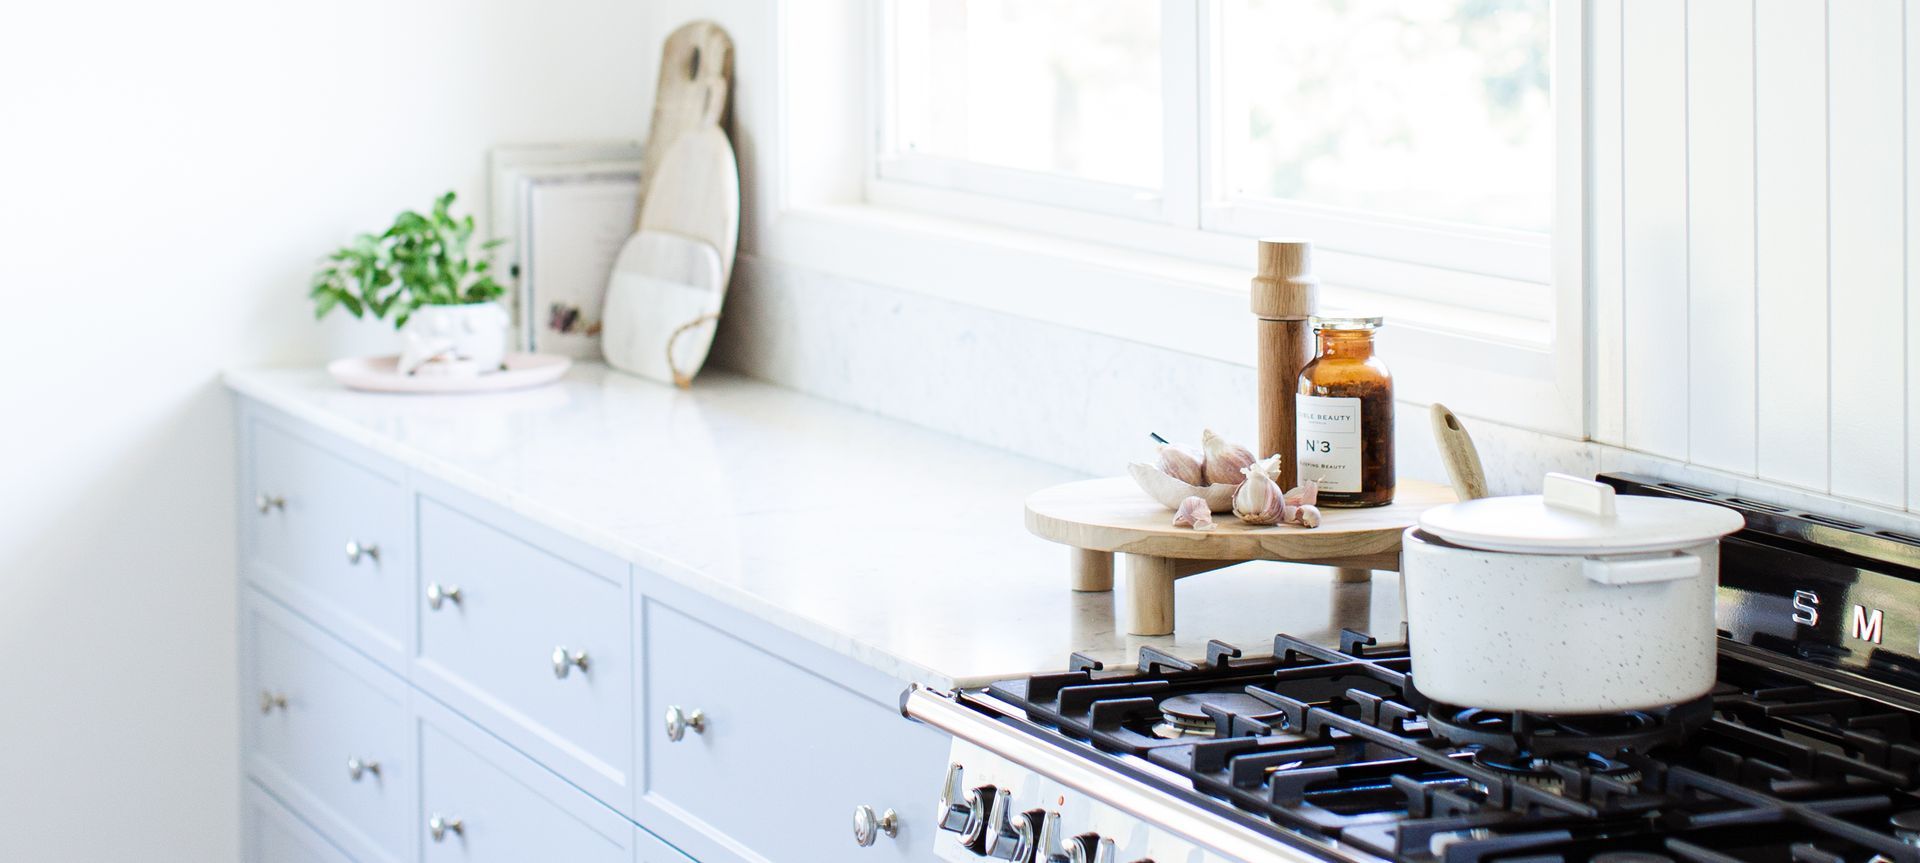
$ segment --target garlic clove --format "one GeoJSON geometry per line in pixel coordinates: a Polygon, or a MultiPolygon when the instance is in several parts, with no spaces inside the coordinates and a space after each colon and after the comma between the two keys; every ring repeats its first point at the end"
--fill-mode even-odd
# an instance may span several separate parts
{"type": "Polygon", "coordinates": [[[1199,486],[1207,484],[1203,453],[1193,447],[1170,443],[1159,446],[1158,468],[1169,476],[1188,484],[1199,486]]]}
{"type": "Polygon", "coordinates": [[[1317,506],[1310,504],[1302,504],[1295,509],[1290,521],[1307,528],[1317,528],[1322,522],[1321,513],[1317,506]]]}
{"type": "Polygon", "coordinates": [[[1191,528],[1197,530],[1211,530],[1216,526],[1212,516],[1211,509],[1206,499],[1198,496],[1191,496],[1182,501],[1175,513],[1172,522],[1174,526],[1191,528]]]}
{"type": "Polygon", "coordinates": [[[1245,523],[1260,525],[1278,524],[1285,512],[1284,496],[1275,481],[1259,469],[1257,464],[1243,470],[1244,479],[1235,494],[1233,502],[1234,513],[1245,523]]]}
{"type": "Polygon", "coordinates": [[[1243,470],[1255,463],[1255,457],[1247,448],[1227,441],[1210,429],[1202,433],[1202,443],[1205,483],[1240,483],[1243,470]]]}
{"type": "Polygon", "coordinates": [[[1250,465],[1251,470],[1259,473],[1277,482],[1280,473],[1282,455],[1275,454],[1262,459],[1257,460],[1250,465]]]}
{"type": "Polygon", "coordinates": [[[1291,506],[1312,505],[1317,505],[1317,498],[1318,484],[1316,480],[1306,479],[1301,481],[1300,485],[1286,493],[1286,500],[1291,506]]]}

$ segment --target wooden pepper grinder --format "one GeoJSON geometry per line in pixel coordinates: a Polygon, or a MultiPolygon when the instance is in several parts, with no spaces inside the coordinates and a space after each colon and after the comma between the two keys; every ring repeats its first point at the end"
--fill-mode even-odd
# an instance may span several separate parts
{"type": "Polygon", "coordinates": [[[1257,373],[1259,422],[1256,458],[1282,453],[1279,487],[1289,490],[1297,485],[1295,442],[1295,400],[1298,378],[1312,354],[1313,337],[1310,320],[1317,312],[1317,279],[1311,274],[1309,241],[1290,238],[1266,238],[1258,241],[1257,271],[1251,282],[1251,310],[1258,319],[1258,346],[1257,373]]]}

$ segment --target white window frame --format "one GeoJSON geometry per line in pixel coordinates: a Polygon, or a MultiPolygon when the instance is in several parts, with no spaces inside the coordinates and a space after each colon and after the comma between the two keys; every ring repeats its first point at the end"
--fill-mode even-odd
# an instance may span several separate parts
{"type": "MultiPolygon", "coordinates": [[[[870,115],[879,147],[869,179],[880,189],[892,184],[938,189],[1058,207],[1069,210],[1173,224],[1194,223],[1196,184],[1178,182],[1197,158],[1192,100],[1163,99],[1161,188],[1152,189],[1084,179],[1046,172],[1007,168],[933,155],[902,152],[895,139],[895,125],[890,119],[898,78],[891,36],[895,31],[895,4],[881,1],[873,10],[873,68],[880,69],[877,100],[870,115]],[[1178,109],[1186,116],[1170,116],[1178,109]]],[[[1200,60],[1197,18],[1188,1],[1160,0],[1162,45],[1161,88],[1163,93],[1196,92],[1200,60]]]]}
{"type": "MultiPolygon", "coordinates": [[[[878,147],[867,185],[867,199],[950,216],[986,220],[987,202],[1036,204],[1049,208],[1043,223],[1066,235],[1093,240],[1106,230],[1072,214],[1129,217],[1170,227],[1158,244],[1179,250],[1182,230],[1244,238],[1279,235],[1312,237],[1320,249],[1373,260],[1371,267],[1342,268],[1341,276],[1376,291],[1430,300],[1461,296],[1461,273],[1493,279],[1468,294],[1465,302],[1487,310],[1514,309],[1515,292],[1533,294],[1519,306],[1544,316],[1543,296],[1552,280],[1552,235],[1458,224],[1293,201],[1232,197],[1220,172],[1226,157],[1220,105],[1222,17],[1209,0],[1161,0],[1162,92],[1198,94],[1198,98],[1164,98],[1162,187],[1153,190],[899,151],[890,115],[894,100],[893,4],[880,2],[873,12],[873,64],[881,70],[877,101],[870,114],[878,147]]],[[[1037,223],[1010,213],[1003,218],[1010,226],[1037,223]]]]}
{"type": "MultiPolygon", "coordinates": [[[[1444,400],[1458,412],[1569,438],[1587,435],[1587,97],[1583,86],[1590,0],[1554,0],[1553,80],[1556,142],[1554,225],[1546,244],[1524,234],[1346,212],[1307,204],[1261,207],[1200,194],[1216,178],[1168,171],[1168,184],[1151,208],[1128,209],[1095,183],[1059,177],[1044,185],[1030,172],[927,158],[893,160],[885,133],[887,0],[777,0],[769,38],[776,56],[760,80],[770,93],[766,126],[777,131],[751,144],[766,157],[758,204],[767,215],[750,219],[741,247],[750,269],[757,260],[862,281],[1249,366],[1254,345],[1246,292],[1255,235],[1285,234],[1313,239],[1324,309],[1385,314],[1382,348],[1393,359],[1400,397],[1415,402],[1444,400]]],[[[1199,60],[1202,33],[1216,24],[1210,0],[1174,0],[1163,5],[1163,85],[1168,92],[1203,92],[1216,73],[1199,60]],[[1193,63],[1173,55],[1189,45],[1193,63]]],[[[1192,116],[1165,115],[1168,134],[1167,163],[1198,163],[1210,98],[1166,102],[1192,116]]],[[[743,105],[755,81],[742,65],[743,105]]]]}

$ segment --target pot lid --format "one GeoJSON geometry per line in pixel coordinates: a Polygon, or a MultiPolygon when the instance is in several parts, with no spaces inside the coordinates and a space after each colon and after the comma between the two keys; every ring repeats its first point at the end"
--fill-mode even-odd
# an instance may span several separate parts
{"type": "Polygon", "coordinates": [[[1419,519],[1420,529],[1453,544],[1492,551],[1579,555],[1620,554],[1673,550],[1716,540],[1745,526],[1744,518],[1732,509],[1701,502],[1639,496],[1616,497],[1615,490],[1609,485],[1553,472],[1546,476],[1543,495],[1483,498],[1450,504],[1426,511],[1419,519]]]}

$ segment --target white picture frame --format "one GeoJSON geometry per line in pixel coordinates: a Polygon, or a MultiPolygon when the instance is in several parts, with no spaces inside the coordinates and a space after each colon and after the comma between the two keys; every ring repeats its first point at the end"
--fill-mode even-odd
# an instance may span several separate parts
{"type": "Polygon", "coordinates": [[[504,240],[498,252],[510,290],[518,349],[581,358],[599,358],[598,322],[612,260],[637,223],[640,164],[638,144],[629,142],[497,148],[490,153],[489,236],[504,240]]]}

